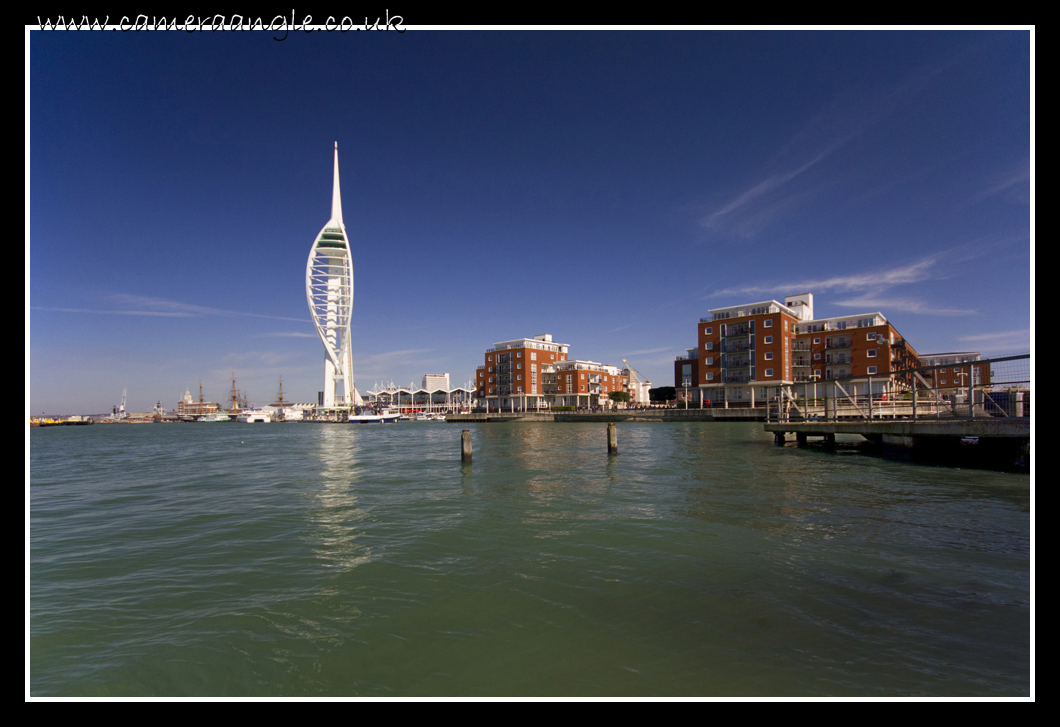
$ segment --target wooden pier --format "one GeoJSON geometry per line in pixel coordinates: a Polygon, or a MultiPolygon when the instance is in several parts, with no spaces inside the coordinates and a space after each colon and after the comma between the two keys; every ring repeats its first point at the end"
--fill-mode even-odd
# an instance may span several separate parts
{"type": "Polygon", "coordinates": [[[1030,418],[943,419],[939,420],[867,420],[855,421],[766,423],[764,427],[767,432],[773,432],[775,444],[784,445],[788,434],[795,434],[797,445],[805,446],[810,438],[820,438],[826,446],[834,446],[838,434],[858,435],[891,450],[913,454],[929,454],[955,450],[963,444],[975,444],[979,450],[1024,466],[1029,463],[1030,418]]]}

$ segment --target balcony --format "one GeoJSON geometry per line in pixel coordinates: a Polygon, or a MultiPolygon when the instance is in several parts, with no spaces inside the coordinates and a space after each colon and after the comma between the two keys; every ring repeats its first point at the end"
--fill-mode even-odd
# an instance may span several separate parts
{"type": "Polygon", "coordinates": [[[724,367],[727,369],[740,368],[746,368],[750,366],[751,362],[749,358],[738,357],[727,357],[724,367]]]}
{"type": "Polygon", "coordinates": [[[746,325],[728,325],[726,328],[725,337],[735,337],[750,335],[750,326],[746,325]]]}
{"type": "Polygon", "coordinates": [[[747,383],[751,380],[749,376],[745,374],[726,374],[723,379],[724,383],[747,383]]]}
{"type": "Polygon", "coordinates": [[[795,358],[792,363],[793,367],[810,367],[812,364],[811,360],[807,359],[803,359],[795,358]]]}
{"type": "Polygon", "coordinates": [[[851,347],[851,339],[844,337],[840,338],[826,338],[826,349],[846,349],[851,347]]]}
{"type": "Polygon", "coordinates": [[[722,352],[728,353],[746,351],[751,349],[750,343],[747,341],[730,341],[727,340],[723,341],[722,352]]]}

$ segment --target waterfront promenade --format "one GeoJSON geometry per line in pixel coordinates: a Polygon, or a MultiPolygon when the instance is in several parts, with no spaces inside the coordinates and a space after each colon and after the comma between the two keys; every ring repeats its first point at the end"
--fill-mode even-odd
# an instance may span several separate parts
{"type": "Polygon", "coordinates": [[[664,408],[648,409],[619,409],[603,412],[551,412],[479,412],[467,414],[449,414],[444,421],[451,423],[522,422],[696,422],[713,421],[766,421],[766,407],[751,407],[727,409],[668,409],[664,408]]]}

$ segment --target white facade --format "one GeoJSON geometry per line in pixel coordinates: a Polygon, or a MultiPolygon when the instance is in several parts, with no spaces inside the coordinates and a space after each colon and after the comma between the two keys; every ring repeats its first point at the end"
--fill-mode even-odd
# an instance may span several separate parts
{"type": "Polygon", "coordinates": [[[423,377],[422,389],[431,392],[438,390],[448,391],[450,387],[449,373],[443,374],[425,374],[423,377]]]}
{"type": "Polygon", "coordinates": [[[352,369],[351,319],[354,287],[352,259],[349,248],[349,241],[342,217],[337,146],[336,141],[334,155],[332,216],[316,237],[307,261],[306,276],[306,294],[313,321],[325,351],[325,366],[323,406],[327,408],[356,406],[362,403],[356,391],[352,369]]]}

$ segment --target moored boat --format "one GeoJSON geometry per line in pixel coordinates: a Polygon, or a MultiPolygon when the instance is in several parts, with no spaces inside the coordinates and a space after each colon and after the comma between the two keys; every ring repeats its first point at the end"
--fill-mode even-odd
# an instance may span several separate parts
{"type": "Polygon", "coordinates": [[[390,423],[399,421],[401,417],[399,413],[388,409],[383,409],[377,412],[368,411],[351,415],[348,421],[351,423],[365,424],[378,423],[390,423]]]}

